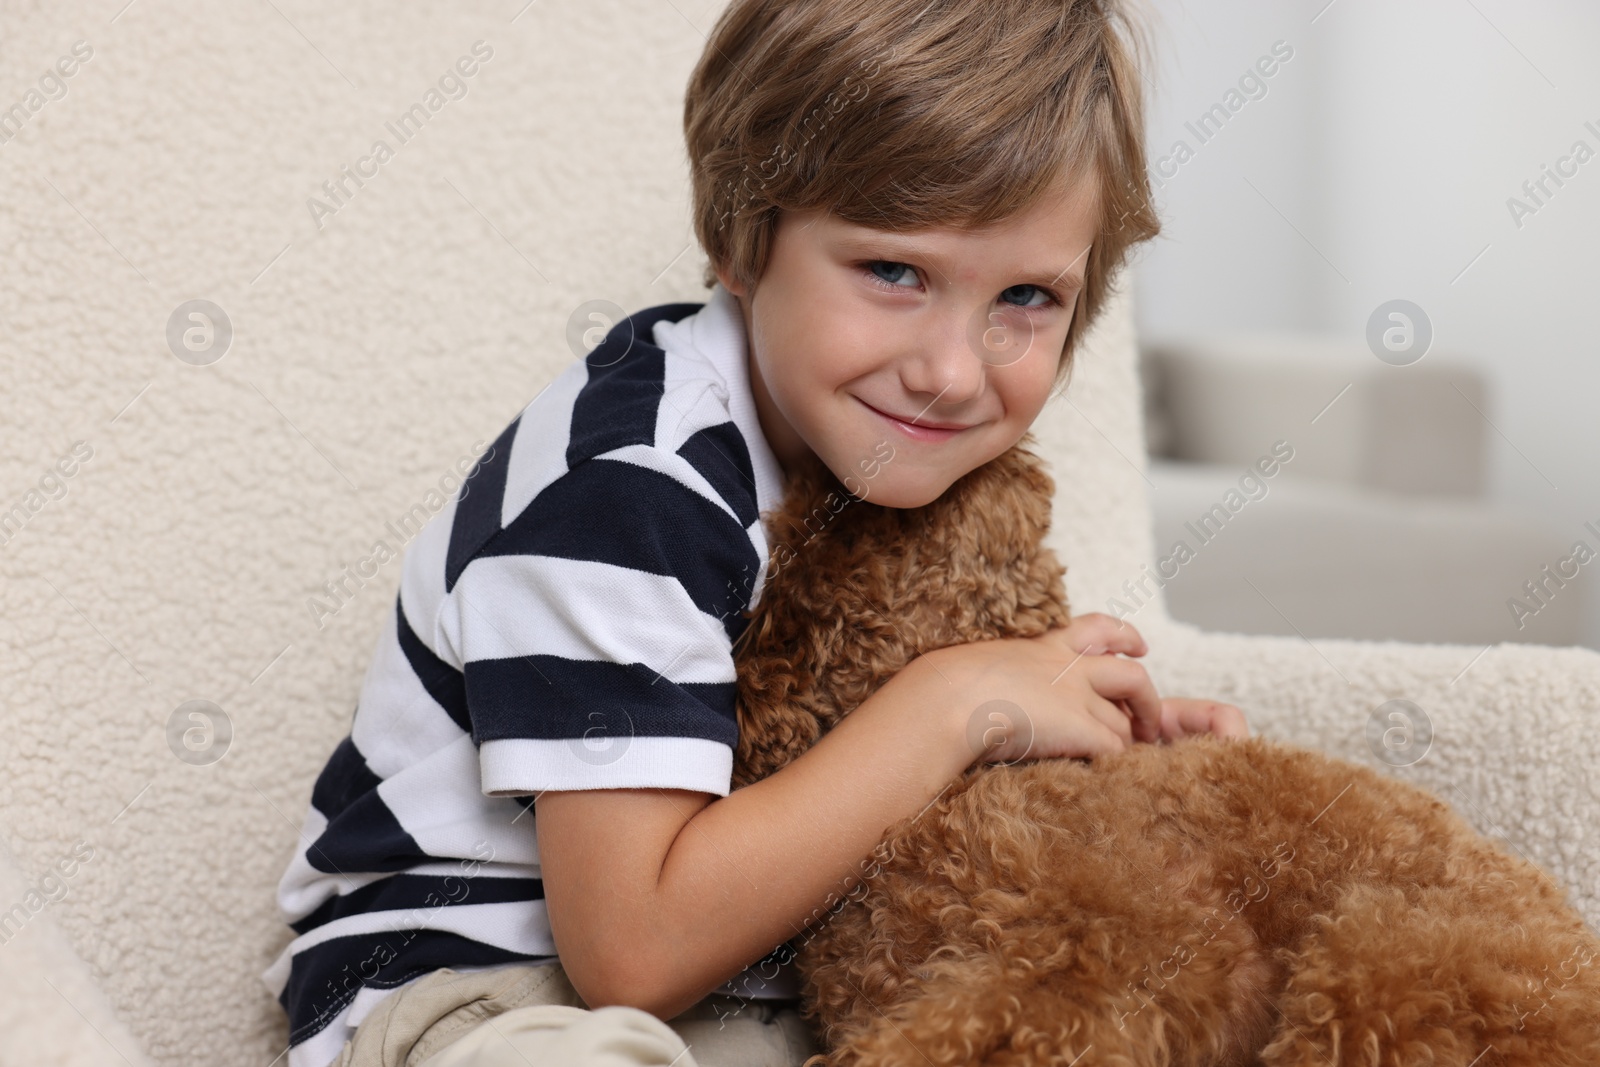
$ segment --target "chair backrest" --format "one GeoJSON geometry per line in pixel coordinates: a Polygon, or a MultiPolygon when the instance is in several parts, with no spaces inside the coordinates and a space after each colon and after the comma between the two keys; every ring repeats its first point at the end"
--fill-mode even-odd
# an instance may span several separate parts
{"type": "Polygon", "coordinates": [[[1151,579],[1149,562],[1154,559],[1152,521],[1141,387],[1131,294],[1126,273],[1118,291],[1083,344],[1066,388],[1053,397],[1034,424],[1033,433],[1057,480],[1050,542],[1067,567],[1066,582],[1072,614],[1098,611],[1133,620],[1136,625],[1168,618],[1162,589],[1151,579]]]}
{"type": "MultiPolygon", "coordinates": [[[[82,840],[94,850],[34,923],[54,923],[140,1048],[164,1064],[272,1063],[287,1043],[283,1016],[257,978],[290,937],[275,911],[274,888],[296,845],[314,777],[343,735],[399,580],[407,516],[429,517],[456,485],[459,468],[572,358],[568,325],[587,300],[604,298],[625,309],[705,297],[690,233],[681,128],[682,91],[714,10],[692,26],[669,4],[597,3],[455,10],[357,0],[330,7],[223,6],[201,23],[138,4],[81,31],[52,8],[12,18],[0,55],[23,72],[78,55],[66,86],[5,145],[8,196],[0,197],[7,284],[0,287],[9,404],[0,457],[7,573],[8,722],[0,763],[9,801],[1,828],[23,880],[35,884],[82,840]]],[[[1138,571],[1149,537],[1130,320],[1122,304],[1083,353],[1070,394],[1046,409],[1040,434],[1060,481],[1057,531],[1078,610],[1090,609],[1138,571]]],[[[58,995],[8,959],[0,969],[0,1003],[22,1006],[58,995]]]]}

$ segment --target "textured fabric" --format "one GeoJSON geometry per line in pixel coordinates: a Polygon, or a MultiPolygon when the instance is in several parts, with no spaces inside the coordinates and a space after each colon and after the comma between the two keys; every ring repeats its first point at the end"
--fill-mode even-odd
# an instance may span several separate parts
{"type": "Polygon", "coordinates": [[[713,993],[667,1022],[636,1008],[613,1005],[590,1011],[557,962],[543,965],[517,965],[467,976],[446,968],[428,974],[391,997],[370,1014],[336,1058],[332,1067],[600,1067],[795,1067],[819,1049],[794,1000],[748,999],[713,993]]]}
{"type": "MultiPolygon", "coordinates": [[[[556,956],[544,903],[533,796],[546,789],[664,787],[728,794],[736,734],[733,646],[758,598],[767,545],[759,514],[777,502],[782,473],[761,433],[748,383],[742,319],[730,293],[718,286],[708,304],[663,304],[631,315],[527,405],[476,463],[452,501],[423,527],[405,552],[400,592],[367,672],[349,735],[339,742],[314,785],[299,848],[281,879],[277,901],[297,936],[263,977],[291,1018],[289,1067],[321,1067],[377,1001],[435,967],[479,969],[556,956]]],[[[748,996],[794,994],[791,969],[733,978],[748,996]]]]}

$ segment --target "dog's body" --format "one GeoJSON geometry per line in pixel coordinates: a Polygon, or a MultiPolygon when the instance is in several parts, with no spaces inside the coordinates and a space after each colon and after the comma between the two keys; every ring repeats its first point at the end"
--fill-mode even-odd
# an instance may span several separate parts
{"type": "MultiPolygon", "coordinates": [[[[1600,944],[1548,875],[1480,836],[1434,796],[1370,769],[1264,739],[1222,740],[1206,735],[1088,760],[1052,759],[970,767],[921,813],[892,826],[848,899],[797,937],[807,1013],[820,1030],[830,1067],[1091,1064],[1147,1067],[1600,1065],[1600,944]]],[[[1060,564],[1045,544],[1053,483],[1038,460],[1021,445],[966,476],[926,508],[892,509],[853,499],[818,461],[792,474],[782,510],[766,517],[774,554],[763,596],[738,650],[740,731],[734,787],[746,785],[784,766],[918,654],[948,645],[997,637],[1036,636],[1069,620],[1060,564]]]]}

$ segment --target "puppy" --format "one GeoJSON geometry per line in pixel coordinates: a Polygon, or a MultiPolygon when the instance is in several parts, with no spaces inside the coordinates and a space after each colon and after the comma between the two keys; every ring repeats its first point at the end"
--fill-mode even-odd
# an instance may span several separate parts
{"type": "MultiPolygon", "coordinates": [[[[920,813],[891,826],[853,887],[796,939],[806,1012],[828,1051],[807,1066],[933,1067],[1066,1064],[1126,1067],[1379,1067],[1383,1065],[1590,1067],[1600,1062],[1600,943],[1549,875],[1477,833],[1436,796],[1370,769],[1279,742],[1200,735],[1095,758],[973,764],[920,813]]],[[[1037,635],[1069,621],[1062,566],[1045,544],[1054,485],[1027,437],[920,509],[893,509],[855,498],[815,458],[791,475],[782,507],[764,516],[773,549],[765,591],[736,650],[739,697],[735,789],[772,773],[800,754],[918,654],[960,642],[1037,635]]]]}

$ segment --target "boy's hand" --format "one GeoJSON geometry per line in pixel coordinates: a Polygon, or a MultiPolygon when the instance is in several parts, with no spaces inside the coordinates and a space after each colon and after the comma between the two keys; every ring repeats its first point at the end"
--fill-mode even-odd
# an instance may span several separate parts
{"type": "MultiPolygon", "coordinates": [[[[1238,707],[1220,702],[1193,698],[1161,698],[1161,739],[1168,741],[1192,734],[1211,733],[1224,738],[1246,738],[1250,736],[1243,713],[1238,707]]],[[[1071,617],[1062,636],[1069,646],[1084,655],[1115,654],[1142,656],[1148,652],[1148,644],[1131,624],[1104,613],[1095,612],[1071,617]]],[[[1114,701],[1132,718],[1132,712],[1123,700],[1114,701]]]]}
{"type": "Polygon", "coordinates": [[[1068,641],[1068,627],[1055,627],[1036,637],[986,640],[944,647],[924,653],[905,668],[923,676],[938,675],[928,691],[966,726],[962,741],[972,758],[1008,763],[1024,759],[1092,756],[1122,750],[1137,741],[1160,741],[1162,704],[1141,663],[1115,654],[1082,652],[1068,641]]]}

